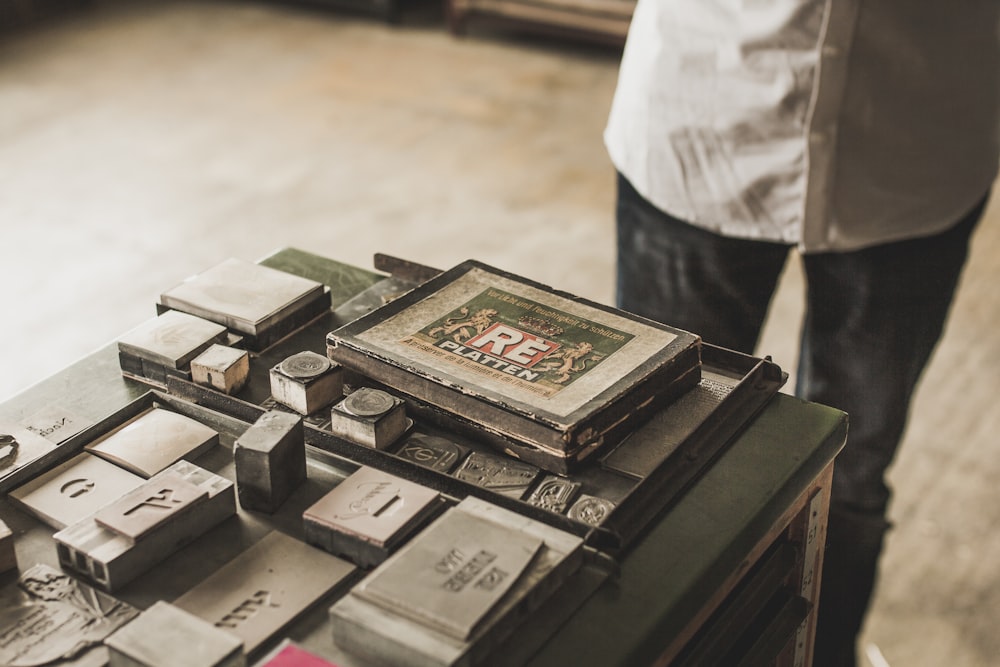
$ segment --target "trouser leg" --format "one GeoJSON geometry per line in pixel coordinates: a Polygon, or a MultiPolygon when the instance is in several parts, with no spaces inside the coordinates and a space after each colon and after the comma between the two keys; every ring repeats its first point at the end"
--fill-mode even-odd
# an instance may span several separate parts
{"type": "Polygon", "coordinates": [[[700,335],[707,343],[751,353],[758,339],[773,292],[788,253],[786,245],[728,238],[694,227],[659,210],[643,199],[624,178],[619,175],[617,212],[617,304],[621,309],[700,335]]]}
{"type": "Polygon", "coordinates": [[[807,309],[802,335],[797,392],[803,398],[847,411],[850,421],[847,444],[835,463],[827,550],[823,575],[815,665],[855,666],[856,641],[875,585],[878,559],[888,525],[885,515],[891,493],[884,477],[902,437],[913,392],[934,347],[940,337],[967,253],[969,237],[982,212],[985,201],[953,228],[932,237],[888,244],[854,252],[805,255],[803,259],[808,286],[807,309]]]}

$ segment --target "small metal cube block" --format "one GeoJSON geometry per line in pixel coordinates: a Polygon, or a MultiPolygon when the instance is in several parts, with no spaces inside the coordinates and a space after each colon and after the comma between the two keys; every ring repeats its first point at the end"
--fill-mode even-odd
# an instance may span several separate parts
{"type": "Polygon", "coordinates": [[[270,370],[270,380],[271,394],[276,401],[303,415],[309,415],[329,405],[343,394],[343,368],[321,355],[310,351],[304,351],[289,357],[270,370]]]}
{"type": "Polygon", "coordinates": [[[385,449],[399,439],[408,429],[410,422],[406,417],[404,401],[380,390],[362,387],[358,389],[346,397],[331,409],[331,431],[336,435],[349,441],[377,449],[385,449]]]}
{"type": "Polygon", "coordinates": [[[234,394],[238,392],[245,386],[249,376],[249,353],[244,350],[240,350],[222,345],[214,344],[191,362],[191,371],[192,379],[195,383],[213,388],[228,394],[234,394]]]}
{"type": "Polygon", "coordinates": [[[237,439],[234,445],[234,458],[239,502],[243,508],[272,514],[306,478],[306,463],[303,420],[299,415],[275,410],[264,414],[237,439]]]}
{"type": "Polygon", "coordinates": [[[0,519],[0,573],[17,568],[17,563],[14,543],[13,534],[9,527],[0,519]]]}
{"type": "Polygon", "coordinates": [[[118,630],[105,640],[110,652],[110,667],[244,667],[246,663],[242,641],[228,632],[192,614],[164,601],[158,601],[134,620],[118,630]]]}

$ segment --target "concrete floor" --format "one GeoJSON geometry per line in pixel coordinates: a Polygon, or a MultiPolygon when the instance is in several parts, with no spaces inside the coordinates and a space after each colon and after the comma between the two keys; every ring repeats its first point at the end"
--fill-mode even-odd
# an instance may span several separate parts
{"type": "MultiPolygon", "coordinates": [[[[150,318],[159,292],[231,255],[253,260],[288,245],[367,267],[379,250],[442,268],[472,257],[600,301],[611,301],[613,274],[613,176],[600,137],[616,77],[617,51],[475,27],[465,40],[449,36],[437,3],[406,4],[398,27],[362,16],[262,2],[146,2],[94,2],[88,11],[0,36],[0,312],[5,313],[0,401],[150,318]]],[[[1000,639],[993,626],[1000,613],[1000,504],[995,490],[1000,476],[1000,412],[993,403],[1000,371],[1000,340],[994,328],[1000,316],[1000,207],[994,204],[980,230],[951,323],[918,395],[906,444],[892,476],[897,493],[882,585],[866,633],[873,665],[979,667],[996,664],[1000,639]]],[[[760,351],[793,371],[802,278],[793,264],[784,277],[760,351]]]]}

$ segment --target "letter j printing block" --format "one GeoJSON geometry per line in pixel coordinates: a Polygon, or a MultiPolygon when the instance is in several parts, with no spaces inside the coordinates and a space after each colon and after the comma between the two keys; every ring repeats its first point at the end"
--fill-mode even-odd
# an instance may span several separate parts
{"type": "Polygon", "coordinates": [[[273,513],[306,478],[306,463],[303,422],[301,416],[281,411],[269,411],[263,415],[238,438],[234,445],[234,459],[237,483],[237,493],[241,506],[246,509],[268,513],[273,513]]]}

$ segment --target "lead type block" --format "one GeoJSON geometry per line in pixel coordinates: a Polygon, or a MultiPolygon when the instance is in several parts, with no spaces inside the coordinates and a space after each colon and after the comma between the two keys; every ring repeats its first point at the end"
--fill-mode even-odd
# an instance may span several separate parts
{"type": "Polygon", "coordinates": [[[329,405],[343,394],[343,368],[321,355],[310,351],[304,351],[288,357],[270,370],[270,382],[271,394],[276,401],[303,415],[309,415],[329,405]]]}
{"type": "Polygon", "coordinates": [[[85,576],[105,590],[113,591],[121,587],[236,512],[233,482],[185,461],[179,461],[163,472],[144,483],[141,489],[124,497],[116,503],[58,532],[53,536],[61,565],[85,576]]]}
{"type": "Polygon", "coordinates": [[[137,618],[107,638],[105,642],[110,650],[110,667],[244,667],[246,663],[242,642],[231,634],[192,614],[164,601],[157,601],[137,618]]]}
{"type": "Polygon", "coordinates": [[[349,441],[380,450],[385,449],[398,440],[408,429],[410,422],[407,418],[403,401],[383,391],[364,387],[354,391],[331,409],[331,420],[330,429],[336,435],[349,441]]]}
{"type": "Polygon", "coordinates": [[[193,382],[216,389],[226,394],[236,394],[246,385],[249,375],[249,352],[222,345],[214,344],[191,362],[191,374],[193,382]]]}
{"type": "Polygon", "coordinates": [[[303,420],[299,415],[278,411],[269,411],[262,416],[236,440],[233,452],[239,501],[243,508],[272,514],[306,478],[306,462],[303,420]]]}

